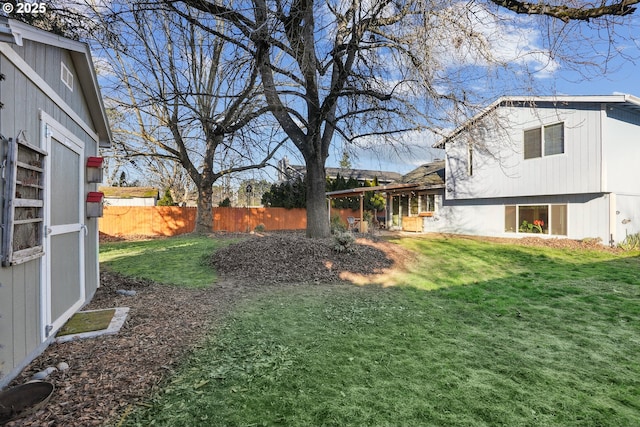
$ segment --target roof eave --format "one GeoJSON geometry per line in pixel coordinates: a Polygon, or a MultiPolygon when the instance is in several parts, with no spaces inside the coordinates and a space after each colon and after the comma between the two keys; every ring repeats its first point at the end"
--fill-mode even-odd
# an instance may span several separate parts
{"type": "Polygon", "coordinates": [[[621,104],[628,103],[634,105],[634,107],[640,107],[640,98],[629,94],[615,94],[613,95],[588,95],[566,96],[562,95],[554,96],[504,96],[499,98],[477,114],[455,129],[450,133],[432,146],[434,148],[444,149],[445,145],[466,129],[469,128],[472,123],[476,122],[503,104],[521,102],[533,104],[537,102],[570,103],[586,103],[621,104]]]}
{"type": "Polygon", "coordinates": [[[78,78],[88,98],[88,106],[92,121],[98,136],[98,143],[100,147],[111,147],[112,137],[108,121],[96,75],[89,46],[85,43],[73,40],[48,32],[18,21],[4,17],[0,17],[10,30],[16,45],[21,46],[24,39],[58,47],[69,51],[76,67],[78,78]]]}

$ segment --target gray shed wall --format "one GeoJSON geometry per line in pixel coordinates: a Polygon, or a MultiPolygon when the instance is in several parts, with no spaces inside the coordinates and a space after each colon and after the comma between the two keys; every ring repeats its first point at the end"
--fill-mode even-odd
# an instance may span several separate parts
{"type": "MultiPolygon", "coordinates": [[[[40,260],[35,260],[19,265],[0,269],[0,388],[4,385],[44,348],[43,340],[40,334],[41,317],[40,288],[40,260]]],[[[5,74],[5,80],[0,83],[0,101],[4,103],[4,108],[0,110],[0,132],[7,138],[15,138],[19,130],[25,130],[28,141],[37,146],[41,145],[40,124],[40,111],[46,112],[85,143],[85,157],[98,155],[97,143],[89,134],[20,71],[4,55],[0,55],[0,73],[5,74]]],[[[71,54],[59,48],[25,40],[23,47],[11,46],[55,91],[88,126],[93,127],[71,54]],[[73,93],[60,81],[60,61],[65,62],[76,78],[73,93]]],[[[90,300],[99,284],[97,261],[98,227],[96,219],[84,219],[89,231],[85,239],[85,288],[86,301],[90,300]]],[[[84,193],[96,190],[96,185],[84,183],[84,193]]],[[[4,193],[3,183],[0,179],[0,199],[4,193]]],[[[0,147],[0,155],[4,156],[6,147],[0,147]]]]}

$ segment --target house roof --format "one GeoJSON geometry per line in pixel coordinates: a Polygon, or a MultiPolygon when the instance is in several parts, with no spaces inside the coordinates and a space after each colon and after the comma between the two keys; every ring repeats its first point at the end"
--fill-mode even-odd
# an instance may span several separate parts
{"type": "Polygon", "coordinates": [[[351,189],[328,192],[326,194],[329,198],[349,197],[358,196],[370,191],[392,193],[400,193],[409,191],[440,188],[444,188],[445,166],[445,160],[440,160],[422,165],[410,172],[404,175],[395,183],[369,187],[359,187],[351,189]]]}
{"type": "Polygon", "coordinates": [[[627,94],[616,94],[612,95],[591,95],[567,96],[563,95],[551,96],[507,96],[501,97],[463,124],[455,129],[442,139],[432,146],[435,148],[444,148],[446,144],[464,131],[474,126],[480,120],[498,108],[505,105],[522,104],[533,108],[538,104],[549,103],[555,106],[561,106],[573,103],[583,103],[618,104],[625,107],[640,113],[640,98],[627,94]]]}
{"type": "Polygon", "coordinates": [[[69,52],[77,72],[77,78],[85,94],[89,112],[101,147],[107,147],[111,145],[112,137],[97,78],[90,50],[87,44],[73,40],[45,31],[15,20],[0,16],[0,40],[22,46],[24,40],[28,40],[65,49],[69,52]]]}
{"type": "MultiPolygon", "coordinates": [[[[402,175],[396,172],[376,170],[354,169],[349,169],[326,167],[325,172],[328,177],[333,178],[337,177],[338,174],[346,179],[353,178],[359,181],[367,180],[372,181],[377,178],[379,182],[383,182],[388,183],[398,181],[402,175]]],[[[306,167],[301,165],[291,165],[287,168],[294,170],[297,174],[304,175],[306,172],[306,167]]]]}
{"type": "Polygon", "coordinates": [[[105,198],[123,198],[127,199],[134,198],[157,198],[159,193],[157,189],[152,187],[114,187],[104,186],[99,188],[100,192],[104,193],[105,198]]]}
{"type": "Polygon", "coordinates": [[[445,160],[438,160],[430,163],[424,164],[402,176],[398,183],[406,183],[417,184],[421,186],[428,186],[432,187],[437,186],[443,186],[445,182],[445,160]]]}

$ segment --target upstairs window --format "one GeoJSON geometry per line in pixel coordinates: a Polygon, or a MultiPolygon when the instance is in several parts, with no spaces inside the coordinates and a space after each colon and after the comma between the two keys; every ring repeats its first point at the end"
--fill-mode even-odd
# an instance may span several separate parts
{"type": "Polygon", "coordinates": [[[564,153],[564,123],[556,124],[530,129],[524,131],[524,159],[528,159],[537,158],[564,153]]]}

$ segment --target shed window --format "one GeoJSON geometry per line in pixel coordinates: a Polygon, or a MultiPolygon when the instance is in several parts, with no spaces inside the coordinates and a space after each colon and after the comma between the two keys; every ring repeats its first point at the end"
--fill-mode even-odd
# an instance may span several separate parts
{"type": "Polygon", "coordinates": [[[74,83],[74,77],[72,73],[68,68],[62,61],[61,63],[61,79],[64,84],[72,91],[73,91],[74,83]]]}

